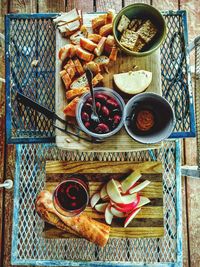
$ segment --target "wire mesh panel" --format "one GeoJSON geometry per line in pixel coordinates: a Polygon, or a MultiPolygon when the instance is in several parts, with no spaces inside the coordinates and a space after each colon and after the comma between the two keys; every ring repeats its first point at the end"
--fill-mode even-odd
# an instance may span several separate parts
{"type": "Polygon", "coordinates": [[[187,36],[187,26],[186,15],[185,11],[180,11],[174,12],[170,11],[165,13],[164,14],[168,32],[166,40],[161,48],[162,78],[162,88],[163,96],[169,101],[172,106],[174,110],[176,121],[175,127],[173,133],[170,137],[180,137],[195,136],[195,128],[194,111],[192,94],[191,87],[191,79],[189,71],[189,56],[187,50],[188,43],[187,36]]]}
{"type": "MultiPolygon", "coordinates": [[[[6,16],[6,79],[7,101],[7,138],[8,142],[22,143],[23,142],[53,142],[54,130],[52,126],[52,121],[48,120],[41,114],[30,108],[26,108],[18,105],[15,99],[16,91],[20,90],[26,95],[42,104],[48,108],[54,111],[55,93],[55,27],[52,21],[52,17],[56,14],[37,14],[27,15],[14,14],[6,16]]],[[[176,117],[176,122],[174,132],[171,137],[186,137],[195,135],[195,125],[193,105],[193,101],[190,89],[189,61],[187,53],[187,28],[186,13],[183,11],[175,12],[164,12],[168,30],[167,37],[161,49],[162,77],[162,89],[164,97],[170,102],[174,109],[176,117]]]]}
{"type": "Polygon", "coordinates": [[[54,130],[52,126],[52,122],[39,113],[30,108],[19,105],[16,99],[16,92],[19,91],[34,100],[54,111],[55,99],[55,27],[52,21],[52,14],[50,15],[34,14],[36,15],[20,15],[15,17],[15,15],[9,15],[6,19],[6,60],[6,67],[7,71],[6,75],[7,105],[7,139],[16,142],[30,142],[34,140],[41,141],[53,141],[54,134],[54,130]]]}
{"type": "Polygon", "coordinates": [[[160,267],[162,263],[169,263],[180,264],[181,260],[181,203],[180,199],[181,193],[179,188],[181,188],[180,169],[180,146],[178,142],[167,142],[158,150],[151,152],[146,151],[129,153],[86,153],[68,152],[57,149],[54,145],[17,145],[17,157],[14,196],[14,211],[12,243],[12,264],[27,264],[60,266],[87,265],[96,266],[114,264],[113,262],[117,262],[126,265],[135,263],[140,264],[149,264],[153,263],[160,267]],[[42,237],[44,223],[36,213],[35,208],[35,200],[38,193],[43,189],[45,181],[45,164],[46,160],[55,160],[76,161],[80,160],[85,161],[103,160],[112,161],[149,161],[153,159],[162,162],[164,168],[163,179],[164,205],[164,221],[165,233],[163,238],[111,238],[105,248],[101,249],[84,239],[46,239],[42,237]]]}

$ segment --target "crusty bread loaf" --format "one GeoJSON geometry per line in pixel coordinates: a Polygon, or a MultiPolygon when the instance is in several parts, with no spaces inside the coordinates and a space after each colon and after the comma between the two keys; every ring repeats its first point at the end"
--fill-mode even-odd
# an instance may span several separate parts
{"type": "Polygon", "coordinates": [[[102,247],[105,246],[109,238],[110,226],[103,223],[98,222],[86,215],[82,214],[72,217],[68,217],[64,216],[57,212],[53,204],[52,198],[52,194],[48,191],[42,191],[38,196],[36,203],[36,210],[41,217],[43,219],[53,225],[61,229],[68,231],[84,238],[102,247]]]}

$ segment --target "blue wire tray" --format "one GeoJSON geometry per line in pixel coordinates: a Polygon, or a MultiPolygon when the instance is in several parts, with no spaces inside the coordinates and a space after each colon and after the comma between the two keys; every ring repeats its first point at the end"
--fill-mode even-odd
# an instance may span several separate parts
{"type": "Polygon", "coordinates": [[[159,267],[174,267],[182,266],[182,221],[181,212],[182,206],[181,202],[180,141],[166,141],[160,149],[151,151],[147,151],[120,153],[86,153],[68,152],[58,149],[55,145],[47,144],[27,144],[17,145],[16,166],[16,170],[14,184],[14,209],[13,222],[12,243],[11,264],[16,265],[62,266],[136,266],[159,267]],[[164,168],[163,179],[164,215],[164,228],[164,238],[111,238],[105,248],[101,249],[84,239],[45,239],[42,235],[44,223],[37,214],[35,210],[35,200],[38,193],[44,188],[45,178],[45,164],[46,160],[83,161],[92,161],[96,160],[103,161],[121,161],[148,161],[157,160],[162,162],[164,168]]]}
{"type": "MultiPolygon", "coordinates": [[[[57,14],[8,14],[5,19],[6,43],[6,118],[7,143],[46,143],[55,141],[55,133],[52,126],[52,122],[39,113],[30,108],[19,108],[15,97],[18,90],[48,108],[54,111],[55,101],[55,62],[56,58],[55,51],[56,48],[55,29],[52,19],[57,14]]],[[[170,137],[173,138],[190,137],[195,136],[195,119],[194,114],[193,99],[191,91],[191,78],[189,68],[189,56],[187,51],[188,39],[186,11],[168,11],[163,13],[166,20],[168,31],[167,37],[161,49],[162,77],[162,92],[164,97],[170,102],[174,109],[176,117],[176,122],[174,131],[170,137]]]]}

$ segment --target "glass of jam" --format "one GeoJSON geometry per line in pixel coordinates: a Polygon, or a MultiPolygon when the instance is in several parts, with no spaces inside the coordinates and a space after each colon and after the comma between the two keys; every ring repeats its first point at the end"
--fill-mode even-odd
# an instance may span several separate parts
{"type": "Polygon", "coordinates": [[[74,177],[76,178],[70,178],[65,180],[59,184],[58,185],[55,190],[53,196],[53,203],[56,210],[61,214],[69,217],[79,215],[86,207],[88,203],[89,199],[89,189],[87,183],[82,179],[78,178],[74,177]]]}

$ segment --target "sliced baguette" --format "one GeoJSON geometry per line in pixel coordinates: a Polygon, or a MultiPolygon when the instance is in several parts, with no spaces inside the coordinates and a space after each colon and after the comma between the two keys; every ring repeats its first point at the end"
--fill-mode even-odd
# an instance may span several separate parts
{"type": "Polygon", "coordinates": [[[79,75],[82,75],[84,72],[83,66],[82,65],[78,58],[75,58],[73,61],[74,64],[77,72],[79,75]]]}
{"type": "Polygon", "coordinates": [[[64,68],[67,72],[69,75],[71,79],[73,79],[76,73],[76,69],[74,64],[71,58],[64,67],[64,68]]]}
{"type": "Polygon", "coordinates": [[[70,85],[72,81],[68,73],[64,70],[60,72],[60,75],[64,83],[66,90],[68,90],[70,85]]]}
{"type": "Polygon", "coordinates": [[[116,14],[115,15],[115,10],[113,9],[111,9],[107,11],[106,24],[108,24],[112,23],[116,14]]]}
{"type": "Polygon", "coordinates": [[[113,45],[109,58],[110,61],[116,61],[118,52],[118,48],[114,46],[113,45]]]}
{"type": "Polygon", "coordinates": [[[99,73],[101,70],[99,64],[95,63],[97,62],[91,61],[85,64],[85,69],[88,68],[94,73],[92,74],[96,74],[99,73]]]}
{"type": "Polygon", "coordinates": [[[68,44],[60,48],[58,55],[58,56],[61,61],[65,61],[64,60],[69,57],[70,58],[74,56],[76,52],[76,50],[75,46],[71,44],[68,44]]]}
{"type": "Polygon", "coordinates": [[[95,48],[96,50],[97,44],[92,41],[91,40],[87,38],[81,37],[80,40],[80,45],[82,48],[87,50],[91,52],[94,51],[95,48]]]}
{"type": "Polygon", "coordinates": [[[87,37],[88,33],[87,29],[85,25],[82,25],[79,31],[77,31],[72,35],[70,36],[70,40],[73,44],[78,45],[76,44],[80,44],[80,38],[83,37],[87,37]]]}
{"type": "Polygon", "coordinates": [[[133,95],[136,94],[143,92],[150,84],[152,80],[152,73],[148,71],[142,70],[138,70],[140,71],[132,71],[125,73],[115,74],[113,75],[116,86],[123,92],[127,94],[133,95]]]}
{"type": "Polygon", "coordinates": [[[94,60],[94,62],[100,65],[100,66],[103,65],[108,65],[109,63],[109,58],[107,56],[101,55],[103,56],[96,57],[94,60]]]}
{"type": "Polygon", "coordinates": [[[75,117],[76,115],[76,106],[78,103],[80,98],[78,97],[75,98],[68,104],[67,105],[64,109],[63,111],[66,116],[75,117]]]}
{"type": "Polygon", "coordinates": [[[88,62],[88,61],[92,61],[94,57],[94,55],[89,52],[85,50],[80,47],[79,46],[76,50],[76,55],[81,59],[88,62]]]}
{"type": "MultiPolygon", "coordinates": [[[[70,89],[78,89],[83,87],[87,87],[88,85],[88,83],[85,72],[84,74],[72,82],[70,86],[70,89]]],[[[92,83],[94,87],[95,86],[102,80],[103,80],[103,76],[99,73],[92,79],[92,83]]]]}
{"type": "Polygon", "coordinates": [[[88,39],[89,39],[94,42],[97,43],[99,43],[100,39],[101,41],[102,36],[98,34],[88,34],[88,39]]]}
{"type": "Polygon", "coordinates": [[[95,30],[100,28],[101,26],[105,25],[106,21],[107,14],[102,14],[104,15],[99,15],[99,16],[93,19],[92,20],[92,28],[94,32],[95,30]]]}
{"type": "Polygon", "coordinates": [[[82,88],[73,89],[66,92],[66,96],[67,100],[71,100],[76,97],[79,96],[80,96],[89,91],[89,88],[87,87],[80,87],[82,88]]]}
{"type": "Polygon", "coordinates": [[[103,52],[106,39],[106,37],[102,37],[96,48],[94,49],[94,53],[98,56],[100,56],[103,52]]]}
{"type": "Polygon", "coordinates": [[[111,34],[112,34],[112,23],[108,24],[107,24],[101,27],[99,31],[99,33],[101,36],[105,36],[105,37],[111,34]]]}
{"type": "Polygon", "coordinates": [[[75,8],[70,11],[65,13],[63,13],[54,19],[53,20],[54,23],[58,24],[60,22],[68,23],[79,19],[80,17],[77,9],[75,8]]]}

